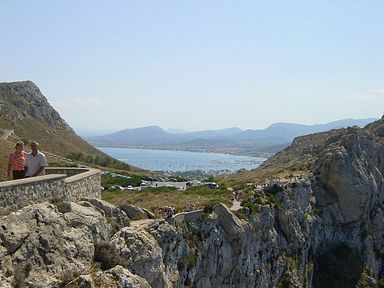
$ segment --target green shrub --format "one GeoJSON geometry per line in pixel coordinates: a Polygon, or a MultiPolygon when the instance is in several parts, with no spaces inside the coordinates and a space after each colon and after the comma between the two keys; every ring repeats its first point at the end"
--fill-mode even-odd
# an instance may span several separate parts
{"type": "Polygon", "coordinates": [[[195,266],[196,268],[197,261],[197,257],[194,255],[190,255],[184,258],[179,261],[181,266],[181,267],[185,268],[186,267],[188,271],[192,270],[195,266]]]}
{"type": "Polygon", "coordinates": [[[276,286],[279,288],[290,288],[291,286],[291,280],[288,275],[283,275],[280,280],[278,285],[276,286]]]}
{"type": "Polygon", "coordinates": [[[275,195],[276,194],[283,191],[283,187],[281,187],[281,186],[277,184],[273,184],[273,185],[268,186],[264,188],[264,192],[266,193],[275,195]]]}
{"type": "Polygon", "coordinates": [[[115,185],[119,185],[125,187],[130,186],[128,185],[135,186],[140,186],[140,185],[142,181],[141,177],[134,175],[128,176],[131,178],[128,178],[120,176],[116,176],[112,177],[113,176],[109,174],[107,175],[102,175],[101,180],[101,184],[104,188],[107,187],[115,185]]]}

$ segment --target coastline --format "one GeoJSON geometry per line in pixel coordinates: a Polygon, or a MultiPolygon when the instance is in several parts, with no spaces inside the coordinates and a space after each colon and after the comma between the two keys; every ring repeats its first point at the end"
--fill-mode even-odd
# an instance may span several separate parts
{"type": "Polygon", "coordinates": [[[165,173],[186,172],[193,172],[200,171],[204,173],[211,174],[235,173],[240,170],[251,170],[256,168],[262,164],[267,158],[261,157],[227,154],[215,152],[174,150],[160,149],[149,149],[118,147],[98,147],[96,148],[121,161],[128,163],[149,171],[161,171],[165,173]]]}

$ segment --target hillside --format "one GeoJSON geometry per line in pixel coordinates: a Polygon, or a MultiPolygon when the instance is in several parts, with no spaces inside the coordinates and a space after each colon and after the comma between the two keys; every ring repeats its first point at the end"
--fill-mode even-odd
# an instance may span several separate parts
{"type": "Polygon", "coordinates": [[[310,125],[306,125],[286,123],[275,123],[264,129],[258,130],[242,130],[239,128],[231,128],[216,130],[212,130],[178,133],[170,133],[157,126],[153,126],[131,129],[126,129],[113,133],[102,136],[85,137],[89,142],[96,146],[161,149],[195,151],[219,152],[243,155],[258,156],[269,156],[288,146],[295,137],[315,133],[351,126],[357,126],[362,127],[376,119],[346,119],[324,124],[310,125]]]}
{"type": "Polygon", "coordinates": [[[129,166],[121,163],[93,147],[75,133],[69,125],[62,119],[57,111],[51,106],[35,84],[30,81],[21,81],[23,82],[4,83],[0,83],[0,132],[6,129],[15,131],[6,141],[2,140],[3,147],[1,155],[0,163],[1,174],[0,179],[4,178],[7,160],[6,160],[14,145],[14,141],[20,139],[27,143],[33,140],[39,142],[41,150],[49,152],[53,154],[91,164],[106,166],[114,165],[127,168],[129,166]]]}
{"type": "MultiPolygon", "coordinates": [[[[330,131],[296,138],[291,146],[272,157],[261,167],[247,174],[247,179],[232,175],[222,178],[220,186],[236,193],[242,202],[240,206],[229,208],[222,204],[208,205],[202,210],[180,215],[172,219],[142,219],[151,217],[144,209],[122,203],[117,207],[98,199],[89,198],[77,203],[70,202],[33,204],[1,218],[0,237],[0,255],[3,260],[0,270],[0,281],[4,287],[87,287],[213,287],[261,288],[268,287],[285,288],[289,287],[318,288],[379,288],[384,286],[384,227],[383,223],[384,205],[384,118],[362,128],[354,127],[330,131]]],[[[164,197],[163,191],[158,191],[155,196],[164,197]]]]}

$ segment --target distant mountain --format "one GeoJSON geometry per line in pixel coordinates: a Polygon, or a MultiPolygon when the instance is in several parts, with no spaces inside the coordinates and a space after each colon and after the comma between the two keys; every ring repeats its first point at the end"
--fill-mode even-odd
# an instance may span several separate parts
{"type": "Polygon", "coordinates": [[[167,138],[168,137],[172,137],[172,136],[161,128],[157,126],[147,126],[147,127],[131,129],[126,129],[118,131],[109,135],[109,138],[114,139],[120,140],[129,139],[131,140],[134,139],[150,140],[167,138]]]}
{"type": "Polygon", "coordinates": [[[168,133],[160,127],[156,126],[147,126],[147,127],[128,129],[121,130],[114,133],[103,136],[87,137],[88,141],[93,144],[99,146],[106,146],[129,147],[138,147],[149,144],[153,145],[164,144],[175,141],[178,137],[178,135],[168,133]]]}
{"type": "Polygon", "coordinates": [[[231,127],[233,128],[229,128],[217,130],[206,130],[202,131],[190,132],[184,134],[185,139],[192,139],[190,140],[197,139],[214,139],[221,138],[219,139],[230,137],[235,135],[243,131],[242,129],[235,127],[231,127]]]}
{"type": "Polygon", "coordinates": [[[308,125],[285,123],[275,123],[264,129],[256,130],[244,130],[235,127],[231,128],[216,130],[210,130],[180,133],[171,133],[157,126],[151,126],[139,128],[122,130],[108,135],[86,138],[90,143],[96,146],[160,149],[179,150],[195,151],[218,152],[248,155],[269,155],[275,153],[289,145],[295,137],[335,129],[351,126],[357,126],[362,127],[377,119],[371,118],[369,119],[345,119],[324,124],[308,125]]]}
{"type": "Polygon", "coordinates": [[[117,131],[117,129],[90,129],[79,127],[75,127],[73,128],[78,135],[82,137],[90,137],[102,135],[105,135],[113,133],[117,131]]]}
{"type": "Polygon", "coordinates": [[[184,134],[188,132],[186,130],[178,129],[167,129],[166,132],[172,134],[184,134]]]}
{"type": "Polygon", "coordinates": [[[247,130],[235,136],[242,139],[256,139],[275,138],[277,137],[288,141],[292,141],[295,137],[321,132],[327,131],[333,129],[337,129],[352,126],[356,126],[363,127],[368,124],[378,119],[374,118],[370,118],[366,119],[345,119],[337,121],[327,123],[323,124],[307,125],[287,123],[277,123],[273,124],[266,128],[261,130],[247,130]]]}

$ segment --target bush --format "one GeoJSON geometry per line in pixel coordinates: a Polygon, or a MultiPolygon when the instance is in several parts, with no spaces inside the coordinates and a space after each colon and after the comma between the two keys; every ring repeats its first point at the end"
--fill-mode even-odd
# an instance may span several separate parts
{"type": "Polygon", "coordinates": [[[216,204],[207,204],[209,205],[205,205],[203,209],[204,214],[211,214],[213,211],[213,206],[216,204]]]}
{"type": "Polygon", "coordinates": [[[291,282],[290,278],[286,275],[285,275],[283,276],[282,276],[277,287],[280,288],[290,288],[291,286],[291,282]]]}
{"type": "Polygon", "coordinates": [[[187,268],[188,271],[192,270],[195,266],[196,267],[197,262],[197,258],[195,255],[191,255],[182,259],[177,263],[178,271],[182,271],[185,268],[187,268]]]}
{"type": "Polygon", "coordinates": [[[281,187],[281,186],[277,184],[272,184],[274,185],[270,185],[264,188],[264,192],[270,194],[274,195],[278,193],[278,192],[282,192],[283,191],[283,187],[281,187]]]}
{"type": "Polygon", "coordinates": [[[129,176],[130,178],[119,176],[112,177],[111,175],[102,175],[101,180],[101,184],[104,188],[107,187],[115,185],[119,185],[125,187],[130,186],[128,185],[135,186],[140,186],[141,182],[141,177],[134,175],[129,176]]]}
{"type": "Polygon", "coordinates": [[[95,156],[91,154],[85,154],[81,152],[71,152],[65,157],[74,161],[86,163],[104,167],[108,167],[116,169],[129,170],[130,170],[130,165],[120,161],[108,156],[101,156],[97,155],[95,156]]]}

